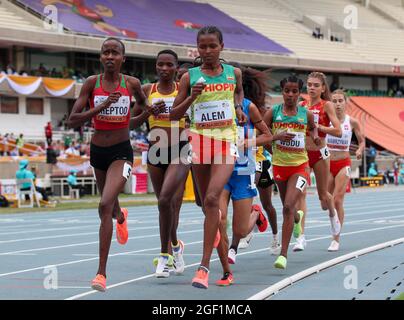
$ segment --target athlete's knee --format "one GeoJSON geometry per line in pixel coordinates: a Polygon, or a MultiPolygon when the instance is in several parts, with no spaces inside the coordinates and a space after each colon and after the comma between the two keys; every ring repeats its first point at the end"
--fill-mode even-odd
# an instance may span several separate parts
{"type": "Polygon", "coordinates": [[[336,208],[341,208],[343,205],[343,196],[339,195],[336,195],[334,198],[334,203],[336,208]]]}
{"type": "Polygon", "coordinates": [[[295,210],[295,205],[293,203],[285,202],[284,205],[283,209],[283,213],[286,215],[293,215],[295,210]]]}
{"type": "Polygon", "coordinates": [[[168,194],[161,193],[159,197],[158,204],[160,210],[170,210],[170,208],[174,207],[172,203],[172,197],[168,194]]]}
{"type": "Polygon", "coordinates": [[[319,193],[319,200],[322,202],[326,202],[331,201],[333,197],[332,196],[328,191],[323,191],[319,193]]]}
{"type": "Polygon", "coordinates": [[[204,207],[207,209],[213,208],[218,206],[219,200],[219,195],[212,192],[211,192],[207,194],[204,200],[204,207]]]}
{"type": "Polygon", "coordinates": [[[99,213],[100,219],[109,218],[111,218],[114,210],[115,202],[103,199],[102,199],[99,204],[99,213]]]}

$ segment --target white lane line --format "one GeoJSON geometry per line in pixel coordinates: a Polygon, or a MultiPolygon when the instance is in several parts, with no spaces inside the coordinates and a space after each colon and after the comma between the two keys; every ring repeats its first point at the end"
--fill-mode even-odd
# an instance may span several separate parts
{"type": "MultiPolygon", "coordinates": [[[[16,253],[32,252],[36,251],[40,251],[58,249],[72,247],[84,246],[94,244],[99,244],[99,241],[94,241],[92,242],[81,243],[66,245],[58,246],[42,248],[24,250],[8,252],[0,253],[0,256],[4,255],[8,255],[16,253]]],[[[129,237],[128,240],[133,239],[140,239],[156,237],[161,236],[158,234],[155,234],[151,235],[146,235],[133,237],[129,237]]],[[[203,232],[203,229],[197,229],[199,230],[183,231],[178,232],[178,234],[186,234],[190,233],[203,232]]],[[[114,239],[110,241],[112,242],[118,242],[114,239]]]]}
{"type": "MultiPolygon", "coordinates": [[[[93,241],[91,242],[87,242],[74,244],[57,246],[40,248],[15,251],[7,252],[0,253],[0,256],[12,254],[17,253],[21,253],[41,251],[59,249],[90,245],[94,245],[100,243],[97,241],[93,241]]],[[[379,216],[375,218],[366,219],[360,220],[355,220],[347,222],[343,225],[350,225],[361,222],[365,222],[380,219],[379,216]]],[[[160,234],[154,234],[150,235],[145,235],[133,237],[129,237],[128,239],[140,239],[158,237],[160,234]]],[[[325,220],[324,225],[307,226],[304,230],[310,229],[330,226],[325,220]]],[[[185,234],[199,232],[203,231],[203,229],[196,230],[184,231],[179,231],[178,234],[185,234]]],[[[385,209],[384,213],[391,212],[402,211],[401,207],[400,209],[386,210],[385,209]]],[[[267,232],[258,234],[261,236],[269,232],[268,230],[267,232]]],[[[372,212],[370,211],[365,214],[371,214],[372,212]]],[[[112,242],[116,242],[116,239],[113,239],[112,242]]],[[[374,213],[378,213],[380,211],[374,211],[374,213]]],[[[401,217],[399,216],[390,216],[393,217],[401,217]]],[[[94,232],[96,233],[91,234],[98,234],[98,232],[94,232]]],[[[63,237],[61,236],[54,236],[57,237],[63,237]]],[[[356,215],[362,215],[361,213],[356,215]]],[[[67,237],[72,235],[66,235],[67,237]]]]}
{"type": "Polygon", "coordinates": [[[384,242],[376,245],[352,252],[336,258],[329,260],[306,269],[300,272],[286,278],[276,283],[252,296],[246,300],[264,300],[268,298],[282,290],[301,280],[318,273],[325,269],[336,266],[336,265],[360,256],[367,254],[390,247],[404,243],[404,238],[400,238],[395,240],[384,242]]]}
{"type": "MultiPolygon", "coordinates": [[[[16,239],[0,241],[0,244],[10,243],[39,240],[52,239],[81,236],[98,235],[98,231],[96,232],[80,233],[72,234],[41,237],[31,238],[16,239]]],[[[313,220],[310,218],[316,218],[318,212],[321,220],[321,217],[327,214],[322,211],[312,211],[308,216],[307,224],[316,223],[326,223],[327,221],[317,220],[313,220]]],[[[180,226],[186,226],[200,224],[203,220],[192,220],[188,221],[180,218],[180,226]]],[[[375,211],[368,211],[360,213],[352,214],[347,214],[346,217],[352,217],[356,216],[377,214],[380,213],[380,209],[375,211]]],[[[160,225],[156,224],[154,226],[148,227],[143,227],[129,228],[129,231],[145,230],[152,229],[158,229],[160,225]]],[[[404,211],[401,207],[399,209],[383,211],[384,213],[389,212],[404,211]]],[[[378,207],[373,206],[368,208],[374,209],[378,207]]],[[[392,218],[390,217],[379,217],[384,219],[387,218],[392,218]]],[[[64,230],[63,229],[55,229],[55,231],[64,230]]],[[[366,220],[360,220],[357,222],[368,221],[366,220]]],[[[202,215],[200,218],[201,219],[205,218],[202,215]]],[[[156,219],[152,222],[155,223],[156,219]]],[[[74,228],[80,228],[79,226],[74,228]]],[[[47,230],[52,230],[51,228],[47,230]]],[[[130,220],[127,221],[130,223],[130,220]]],[[[363,207],[365,209],[367,208],[363,207]]]]}
{"type": "MultiPolygon", "coordinates": [[[[78,215],[83,218],[90,218],[94,217],[96,222],[98,219],[98,215],[94,214],[94,212],[87,212],[85,213],[77,211],[77,213],[71,214],[71,211],[59,211],[61,212],[51,213],[49,219],[34,219],[30,220],[24,219],[19,219],[21,222],[26,223],[28,227],[33,222],[48,222],[51,220],[58,222],[69,222],[69,220],[77,220],[78,215]],[[63,215],[59,217],[54,217],[57,214],[63,215]]],[[[373,196],[367,201],[362,201],[356,197],[354,199],[350,198],[346,198],[345,205],[346,209],[353,208],[364,208],[363,203],[368,207],[372,208],[371,204],[380,204],[381,202],[388,203],[391,205],[398,205],[404,203],[404,199],[398,198],[394,195],[389,198],[382,197],[384,198],[376,201],[373,196]],[[395,203],[388,201],[395,199],[395,203]],[[353,204],[357,204],[356,206],[352,206],[353,204]]],[[[155,206],[151,207],[150,206],[139,212],[139,207],[129,208],[129,212],[130,216],[136,215],[136,218],[147,217],[158,214],[158,210],[155,206]],[[145,211],[149,211],[146,213],[141,213],[145,211]]],[[[191,205],[183,205],[186,207],[181,210],[181,215],[189,215],[202,214],[201,209],[192,203],[191,205]]],[[[317,198],[308,198],[307,202],[308,206],[315,205],[318,207],[320,206],[319,202],[317,198]]],[[[280,199],[275,197],[275,205],[281,207],[280,199]]],[[[17,219],[11,215],[10,218],[4,218],[4,220],[17,219]]],[[[32,213],[27,213],[28,217],[32,217],[32,213]]],[[[1,217],[0,219],[0,224],[3,222],[1,217]]],[[[89,221],[93,223],[93,220],[89,221]]]]}
{"type": "MultiPolygon", "coordinates": [[[[107,289],[111,289],[116,287],[143,280],[149,278],[154,277],[154,274],[151,274],[117,283],[106,287],[107,289]]],[[[399,227],[397,226],[388,226],[390,227],[374,228],[351,232],[340,234],[346,236],[356,234],[369,232],[373,231],[389,229],[399,227]]],[[[86,296],[88,296],[100,292],[93,290],[86,292],[69,297],[64,300],[76,300],[86,296]]],[[[245,255],[269,250],[267,246],[266,248],[250,251],[244,252],[237,255],[245,255]]],[[[325,237],[321,237],[308,240],[308,242],[312,242],[327,239],[329,239],[329,236],[325,237]]],[[[200,265],[200,262],[185,266],[185,268],[189,268],[195,266],[200,265]]],[[[210,260],[212,262],[217,261],[220,259],[218,258],[210,260]]],[[[294,244],[295,243],[291,243],[290,246],[294,244]]]]}
{"type": "MultiPolygon", "coordinates": [[[[7,273],[0,274],[0,277],[3,277],[11,275],[24,273],[38,270],[42,270],[50,265],[57,267],[61,266],[77,264],[79,263],[97,260],[99,259],[97,254],[97,257],[93,258],[84,259],[80,260],[76,260],[58,264],[48,264],[44,266],[38,267],[22,270],[15,271],[7,273]]],[[[155,251],[160,250],[160,246],[155,248],[143,249],[133,251],[125,252],[114,254],[109,255],[108,258],[119,256],[122,256],[133,253],[137,253],[151,251],[155,251]]],[[[204,241],[195,241],[197,242],[193,242],[187,243],[187,246],[190,245],[202,243],[204,241]]]]}

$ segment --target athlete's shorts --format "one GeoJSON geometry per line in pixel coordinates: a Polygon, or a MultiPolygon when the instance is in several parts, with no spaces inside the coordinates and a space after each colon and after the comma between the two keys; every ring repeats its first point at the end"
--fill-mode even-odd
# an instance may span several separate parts
{"type": "Polygon", "coordinates": [[[272,178],[270,173],[271,167],[271,163],[268,159],[263,161],[257,162],[256,169],[257,174],[259,174],[258,183],[257,181],[257,186],[263,189],[265,189],[273,185],[274,183],[273,176],[272,178]]]}
{"type": "Polygon", "coordinates": [[[296,174],[302,175],[305,179],[309,180],[309,170],[308,163],[306,162],[298,166],[279,166],[273,165],[273,173],[275,181],[279,181],[282,182],[286,181],[292,176],[296,174]]]}
{"type": "Polygon", "coordinates": [[[309,160],[309,166],[310,168],[314,168],[314,165],[318,162],[322,160],[326,160],[330,155],[329,151],[327,147],[326,147],[322,149],[325,150],[326,149],[324,157],[320,150],[311,151],[309,150],[307,151],[309,160]]]}
{"type": "Polygon", "coordinates": [[[332,159],[330,162],[330,171],[333,177],[335,178],[341,170],[341,169],[345,168],[349,168],[347,169],[345,169],[347,174],[347,176],[349,172],[350,174],[351,160],[350,158],[345,158],[347,159],[335,160],[333,161],[332,159]]]}
{"type": "Polygon", "coordinates": [[[210,138],[196,133],[190,132],[189,137],[192,148],[192,164],[214,164],[214,158],[221,155],[232,158],[235,160],[238,154],[237,148],[235,144],[228,141],[223,141],[210,138]]]}
{"type": "Polygon", "coordinates": [[[179,144],[162,148],[158,147],[154,148],[151,146],[147,154],[147,164],[166,170],[171,163],[188,165],[191,164],[191,149],[190,145],[188,141],[179,141],[179,144]]]}
{"type": "Polygon", "coordinates": [[[239,200],[252,198],[257,196],[257,192],[254,181],[255,179],[255,174],[249,175],[238,174],[238,172],[234,171],[228,182],[225,186],[224,189],[230,192],[232,201],[236,201],[239,200]]]}
{"type": "Polygon", "coordinates": [[[102,147],[95,145],[91,142],[90,149],[90,163],[93,168],[98,169],[103,171],[107,171],[110,165],[115,161],[120,160],[124,160],[133,163],[134,158],[133,154],[133,150],[131,144],[129,140],[127,141],[107,147],[102,147]]]}

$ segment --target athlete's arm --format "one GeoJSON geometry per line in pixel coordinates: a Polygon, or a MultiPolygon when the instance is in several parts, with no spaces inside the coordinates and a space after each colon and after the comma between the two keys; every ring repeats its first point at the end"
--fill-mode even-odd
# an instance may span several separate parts
{"type": "MultiPolygon", "coordinates": [[[[134,111],[134,117],[131,118],[131,128],[136,128],[142,125],[148,118],[151,114],[148,109],[142,110],[141,107],[136,103],[135,102],[134,111]]],[[[142,86],[142,90],[146,97],[148,96],[151,88],[151,84],[146,84],[142,86]]]]}
{"type": "MultiPolygon", "coordinates": [[[[259,134],[257,137],[255,141],[255,145],[257,146],[261,146],[268,145],[272,142],[272,135],[269,129],[263,120],[259,111],[257,107],[254,103],[251,102],[249,106],[249,112],[250,118],[256,129],[258,130],[259,134]]],[[[247,146],[248,146],[252,143],[252,139],[248,139],[246,142],[247,146]]]]}
{"type": "Polygon", "coordinates": [[[234,72],[236,77],[236,85],[234,95],[234,101],[236,109],[236,115],[239,125],[244,125],[248,121],[247,117],[242,110],[242,105],[244,97],[244,94],[242,82],[242,73],[240,69],[238,68],[234,68],[234,72]]]}
{"type": "Polygon", "coordinates": [[[86,107],[89,100],[94,89],[97,78],[97,76],[92,76],[87,78],[81,89],[80,94],[73,106],[72,111],[67,121],[68,127],[72,128],[76,128],[81,126],[100,112],[104,109],[108,107],[113,103],[117,102],[121,95],[118,91],[110,94],[106,101],[96,107],[92,108],[88,111],[82,112],[85,107],[86,107]]]}
{"type": "Polygon", "coordinates": [[[312,140],[316,145],[320,145],[321,144],[321,140],[318,135],[318,130],[316,124],[314,120],[314,116],[312,112],[311,111],[307,111],[308,129],[310,136],[312,140]]]}
{"type": "Polygon", "coordinates": [[[197,83],[193,86],[191,91],[191,95],[188,94],[190,87],[190,76],[188,71],[181,77],[179,85],[178,93],[173,104],[169,117],[170,120],[180,120],[184,115],[187,110],[202,92],[206,84],[201,83],[197,83]]]}
{"type": "Polygon", "coordinates": [[[358,160],[362,159],[362,156],[365,149],[365,140],[360,123],[359,122],[357,119],[351,117],[350,120],[352,129],[358,141],[359,146],[356,152],[356,157],[358,160]]]}
{"type": "Polygon", "coordinates": [[[331,102],[327,102],[324,106],[324,110],[328,116],[333,126],[333,128],[329,127],[326,127],[322,125],[318,125],[318,130],[324,133],[329,134],[336,137],[342,137],[342,130],[340,125],[340,121],[338,119],[336,115],[334,106],[331,102]]]}

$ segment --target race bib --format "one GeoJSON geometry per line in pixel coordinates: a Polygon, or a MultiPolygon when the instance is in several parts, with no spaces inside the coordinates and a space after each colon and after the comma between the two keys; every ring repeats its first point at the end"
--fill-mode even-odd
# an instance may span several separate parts
{"type": "MultiPolygon", "coordinates": [[[[96,119],[101,121],[114,122],[125,122],[128,115],[130,111],[130,96],[121,96],[117,102],[112,104],[107,108],[103,110],[98,114],[96,115],[96,119]]],[[[105,102],[108,98],[108,96],[94,96],[94,106],[96,107],[100,105],[105,102]]]]}
{"type": "Polygon", "coordinates": [[[300,190],[302,192],[303,192],[307,184],[307,180],[301,176],[299,176],[297,181],[296,184],[296,188],[300,190]]]}
{"type": "Polygon", "coordinates": [[[261,161],[257,161],[256,164],[256,172],[262,172],[263,170],[263,162],[261,161]]]}
{"type": "Polygon", "coordinates": [[[320,149],[320,152],[322,156],[322,160],[323,159],[325,160],[329,158],[330,154],[328,147],[327,146],[325,147],[320,149]]]}
{"type": "Polygon", "coordinates": [[[171,97],[167,98],[153,98],[152,100],[152,104],[154,104],[162,100],[165,102],[165,110],[157,115],[156,115],[153,117],[157,120],[169,120],[169,115],[172,109],[173,104],[175,99],[175,97],[171,97]]]}
{"type": "Polygon", "coordinates": [[[305,134],[300,132],[297,132],[292,140],[288,141],[283,141],[277,140],[276,143],[280,149],[282,149],[291,152],[299,152],[304,151],[305,147],[305,134]]]}
{"type": "Polygon", "coordinates": [[[122,174],[125,179],[128,180],[130,176],[132,170],[132,166],[127,163],[125,163],[123,167],[123,171],[122,174]]]}
{"type": "Polygon", "coordinates": [[[346,176],[350,178],[351,176],[351,168],[347,166],[346,169],[346,176]]]}
{"type": "Polygon", "coordinates": [[[220,100],[218,101],[210,101],[198,103],[194,105],[194,120],[196,129],[201,129],[222,128],[231,126],[233,123],[233,107],[232,103],[228,100],[220,100]]]}
{"type": "Polygon", "coordinates": [[[315,124],[318,124],[319,122],[319,113],[313,113],[314,119],[315,124]]]}

